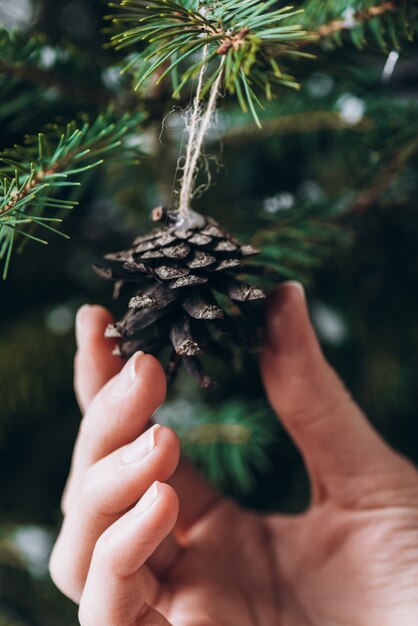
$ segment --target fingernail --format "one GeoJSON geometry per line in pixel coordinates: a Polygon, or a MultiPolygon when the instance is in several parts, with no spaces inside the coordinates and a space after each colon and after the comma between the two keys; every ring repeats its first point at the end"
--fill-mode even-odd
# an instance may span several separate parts
{"type": "Polygon", "coordinates": [[[124,448],[121,454],[121,460],[126,464],[138,462],[144,460],[147,456],[156,446],[158,442],[158,432],[161,428],[160,425],[156,424],[132,443],[128,446],[124,448]]]}
{"type": "Polygon", "coordinates": [[[295,281],[286,281],[281,285],[286,287],[290,287],[296,290],[305,301],[306,297],[304,286],[300,282],[296,281],[295,281]]]}
{"type": "Polygon", "coordinates": [[[159,488],[158,490],[159,482],[154,482],[153,484],[139,501],[131,511],[132,515],[142,515],[146,513],[154,504],[157,501],[159,493],[159,488]]]}
{"type": "Polygon", "coordinates": [[[110,392],[111,396],[116,397],[121,397],[127,393],[136,379],[138,374],[138,368],[141,357],[145,354],[142,352],[136,352],[125,365],[121,372],[117,376],[111,385],[110,392]]]}
{"type": "Polygon", "coordinates": [[[86,321],[88,314],[89,308],[90,310],[91,305],[85,303],[78,311],[76,317],[76,337],[79,348],[85,338],[86,334],[86,321]]]}

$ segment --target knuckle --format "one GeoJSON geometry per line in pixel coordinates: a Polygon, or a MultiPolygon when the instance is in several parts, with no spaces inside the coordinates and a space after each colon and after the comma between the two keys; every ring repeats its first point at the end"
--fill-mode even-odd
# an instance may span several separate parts
{"type": "MultiPolygon", "coordinates": [[[[84,601],[82,601],[79,608],[78,615],[78,619],[80,626],[97,626],[98,623],[97,616],[88,604],[84,601]]],[[[102,626],[105,626],[102,621],[102,626]]]]}
{"type": "Polygon", "coordinates": [[[62,591],[62,583],[60,574],[61,570],[58,560],[57,555],[57,543],[54,548],[50,557],[48,566],[49,568],[49,572],[50,576],[56,587],[58,587],[62,591]]]}
{"type": "Polygon", "coordinates": [[[74,499],[74,495],[76,491],[75,486],[76,488],[76,482],[73,476],[73,470],[71,470],[61,497],[61,501],[60,504],[62,516],[65,517],[69,512],[72,506],[72,503],[74,499]]]}
{"type": "Polygon", "coordinates": [[[83,439],[83,442],[92,443],[96,442],[97,438],[102,436],[102,432],[107,426],[108,420],[102,419],[112,413],[115,407],[111,407],[109,389],[109,383],[107,383],[97,394],[92,400],[88,407],[88,408],[81,420],[79,430],[79,437],[83,439]]]}
{"type": "Polygon", "coordinates": [[[60,506],[62,515],[64,516],[68,513],[69,507],[69,499],[68,490],[65,490],[61,498],[60,506]]]}
{"type": "Polygon", "coordinates": [[[111,472],[106,470],[100,461],[98,463],[89,467],[86,471],[81,482],[78,495],[80,506],[83,511],[87,511],[94,512],[95,517],[96,515],[105,517],[112,516],[119,512],[119,498],[122,490],[123,478],[115,467],[111,472]]]}
{"type": "MultiPolygon", "coordinates": [[[[397,495],[404,494],[406,503],[417,502],[418,500],[418,472],[416,466],[408,459],[399,453],[392,450],[389,450],[393,456],[393,470],[391,473],[391,481],[392,489],[397,495]]],[[[387,479],[386,484],[389,482],[387,479]]]]}
{"type": "MultiPolygon", "coordinates": [[[[94,437],[95,433],[93,414],[94,407],[96,404],[96,399],[92,401],[92,402],[88,410],[81,419],[79,427],[79,439],[87,442],[94,437]]],[[[96,434],[97,437],[97,431],[96,434]]]]}
{"type": "Polygon", "coordinates": [[[81,504],[82,508],[88,507],[89,508],[96,509],[96,504],[97,496],[99,489],[97,478],[97,474],[94,466],[90,466],[85,472],[83,476],[79,485],[78,491],[77,498],[81,504]]]}
{"type": "Polygon", "coordinates": [[[78,598],[78,592],[76,582],[71,574],[71,569],[62,557],[60,548],[60,544],[58,540],[53,550],[49,562],[49,574],[55,586],[66,596],[76,602],[78,598]]]}
{"type": "Polygon", "coordinates": [[[104,572],[110,577],[114,579],[125,579],[126,575],[126,564],[128,552],[124,545],[123,538],[119,537],[114,531],[114,527],[109,527],[97,540],[92,559],[92,566],[103,573],[104,572]]]}
{"type": "Polygon", "coordinates": [[[342,390],[339,394],[330,398],[326,397],[318,401],[315,407],[303,405],[294,409],[291,413],[290,417],[295,428],[314,428],[318,425],[320,426],[324,420],[328,420],[331,416],[340,414],[348,409],[357,410],[356,406],[348,391],[342,390]]]}
{"type": "Polygon", "coordinates": [[[134,623],[129,626],[139,626],[142,624],[146,625],[147,624],[152,624],[156,626],[163,625],[162,619],[158,619],[158,616],[148,603],[144,603],[142,607],[137,615],[134,623]]]}
{"type": "Polygon", "coordinates": [[[96,543],[93,555],[93,559],[98,566],[107,570],[114,574],[117,569],[119,553],[113,536],[112,529],[109,528],[100,536],[96,543]]]}

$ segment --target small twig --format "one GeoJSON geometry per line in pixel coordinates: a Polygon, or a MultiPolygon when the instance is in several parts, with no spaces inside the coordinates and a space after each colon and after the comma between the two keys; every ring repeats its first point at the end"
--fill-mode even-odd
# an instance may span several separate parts
{"type": "Polygon", "coordinates": [[[352,29],[359,24],[370,20],[385,13],[395,11],[398,7],[399,3],[390,0],[356,13],[354,13],[350,19],[334,20],[317,28],[315,31],[308,32],[307,43],[308,43],[314,40],[327,38],[337,32],[352,29]]]}
{"type": "Polygon", "coordinates": [[[231,48],[236,50],[245,43],[245,38],[250,34],[251,30],[247,27],[242,29],[236,34],[225,34],[224,40],[218,48],[217,53],[221,55],[226,55],[231,48]]]}
{"type": "MultiPolygon", "coordinates": [[[[43,184],[46,178],[58,173],[63,173],[66,167],[79,152],[80,150],[76,149],[71,151],[60,159],[51,164],[47,170],[39,169],[32,177],[28,183],[20,192],[16,192],[12,194],[7,204],[0,209],[0,217],[10,212],[17,203],[27,197],[34,190],[37,185],[43,184]]],[[[101,146],[106,146],[105,140],[101,140],[96,143],[93,149],[89,149],[89,157],[92,158],[101,150],[101,146]]],[[[16,184],[18,185],[20,181],[16,180],[16,184]]]]}
{"type": "Polygon", "coordinates": [[[310,111],[292,114],[282,115],[274,119],[267,120],[263,119],[263,125],[261,129],[257,128],[252,124],[244,125],[228,130],[223,137],[228,143],[233,142],[237,144],[266,139],[274,134],[286,135],[287,134],[316,132],[324,130],[347,130],[359,132],[363,132],[368,130],[373,126],[373,122],[368,118],[364,118],[359,122],[353,125],[343,120],[339,112],[333,111],[317,110],[319,111],[310,111]]]}
{"type": "Polygon", "coordinates": [[[4,207],[0,208],[0,217],[6,214],[11,211],[18,202],[25,199],[34,189],[37,185],[42,184],[45,178],[57,172],[58,168],[58,164],[54,164],[49,170],[42,170],[38,171],[28,183],[20,192],[16,192],[12,194],[8,202],[4,207]]]}
{"type": "Polygon", "coordinates": [[[418,136],[414,140],[393,157],[377,176],[371,186],[359,194],[358,198],[354,202],[351,207],[351,212],[357,214],[363,214],[374,205],[376,204],[382,195],[390,186],[405,165],[418,151],[418,136]]]}
{"type": "Polygon", "coordinates": [[[110,98],[107,93],[88,89],[84,89],[77,85],[62,80],[50,73],[38,67],[31,65],[25,65],[21,63],[9,63],[0,59],[0,74],[26,81],[39,86],[58,89],[62,94],[92,102],[97,105],[104,105],[110,103],[110,98]]]}

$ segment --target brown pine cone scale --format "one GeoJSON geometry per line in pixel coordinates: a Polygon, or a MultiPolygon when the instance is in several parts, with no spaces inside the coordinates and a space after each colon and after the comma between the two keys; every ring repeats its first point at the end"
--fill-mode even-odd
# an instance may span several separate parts
{"type": "Polygon", "coordinates": [[[213,386],[214,382],[206,372],[197,356],[207,351],[216,351],[225,356],[230,352],[215,336],[213,329],[236,343],[243,343],[229,310],[246,315],[243,303],[265,299],[265,294],[261,288],[244,282],[235,277],[237,273],[262,274],[262,267],[248,265],[246,261],[259,253],[252,246],[243,244],[226,231],[214,220],[191,211],[187,220],[180,221],[177,211],[159,206],[152,214],[153,220],[163,222],[163,226],[135,239],[130,249],[105,255],[111,267],[94,267],[99,276],[113,282],[115,298],[128,288],[135,291],[129,302],[128,310],[121,320],[107,327],[106,336],[120,340],[114,353],[127,358],[140,349],[158,356],[169,345],[171,352],[166,370],[169,380],[174,379],[181,363],[204,389],[213,386]]]}

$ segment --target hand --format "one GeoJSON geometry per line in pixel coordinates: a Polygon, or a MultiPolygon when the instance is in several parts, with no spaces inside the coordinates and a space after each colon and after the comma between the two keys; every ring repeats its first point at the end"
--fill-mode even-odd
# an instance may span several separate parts
{"type": "Polygon", "coordinates": [[[65,519],[51,558],[51,573],[56,585],[79,605],[81,626],[276,626],[416,626],[418,622],[418,474],[413,466],[390,449],[372,428],[323,357],[309,321],[304,296],[299,286],[289,282],[277,289],[268,310],[269,343],[260,364],[269,400],[304,456],[312,484],[312,502],[307,512],[295,517],[255,515],[219,496],[182,460],[177,468],[180,447],[172,431],[158,425],[146,430],[152,414],[165,398],[165,377],[156,359],[136,353],[119,374],[120,361],[110,355],[108,340],[103,339],[103,330],[111,318],[101,307],[83,308],[79,316],[76,390],[84,415],[63,503],[65,519]]]}

